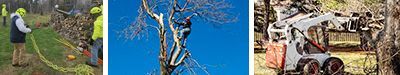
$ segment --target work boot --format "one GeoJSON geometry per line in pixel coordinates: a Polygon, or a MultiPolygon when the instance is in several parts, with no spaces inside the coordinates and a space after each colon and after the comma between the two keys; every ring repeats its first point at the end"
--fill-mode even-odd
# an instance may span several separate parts
{"type": "Polygon", "coordinates": [[[178,37],[178,40],[181,40],[182,38],[183,37],[178,37]]]}
{"type": "Polygon", "coordinates": [[[29,66],[29,63],[23,63],[19,65],[17,66],[19,67],[24,67],[29,66]]]}
{"type": "Polygon", "coordinates": [[[20,65],[16,64],[12,64],[13,67],[18,67],[20,65]]]}
{"type": "Polygon", "coordinates": [[[184,45],[182,45],[182,48],[186,48],[186,46],[184,45]]]}
{"type": "Polygon", "coordinates": [[[184,41],[182,45],[183,48],[186,48],[186,41],[184,41]]]}
{"type": "Polygon", "coordinates": [[[96,67],[97,69],[98,65],[91,64],[90,62],[86,62],[86,64],[92,67],[96,67]]]}

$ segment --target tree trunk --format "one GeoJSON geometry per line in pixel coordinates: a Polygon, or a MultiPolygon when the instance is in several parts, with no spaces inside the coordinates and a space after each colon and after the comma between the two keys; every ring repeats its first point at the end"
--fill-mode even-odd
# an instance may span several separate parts
{"type": "Polygon", "coordinates": [[[385,26],[383,30],[382,31],[383,36],[377,36],[380,37],[384,37],[381,39],[379,39],[377,47],[378,53],[377,52],[378,56],[378,74],[385,75],[396,75],[400,74],[400,55],[398,55],[400,45],[399,44],[400,40],[400,36],[396,36],[399,35],[400,35],[400,10],[399,0],[387,0],[386,9],[386,15],[385,26]]]}
{"type": "Polygon", "coordinates": [[[161,30],[159,34],[160,38],[160,56],[159,54],[160,60],[159,58],[161,73],[159,74],[164,75],[168,75],[170,74],[170,70],[168,70],[168,68],[166,60],[167,56],[166,53],[167,55],[166,51],[167,53],[166,48],[167,48],[166,39],[165,30],[163,26],[162,28],[159,29],[161,30]]]}
{"type": "Polygon", "coordinates": [[[269,17],[271,10],[270,12],[270,8],[271,4],[270,6],[270,0],[264,0],[265,4],[264,2],[266,10],[266,15],[264,16],[265,20],[265,23],[262,30],[264,34],[265,34],[263,39],[266,40],[269,38],[268,34],[267,33],[267,29],[269,25],[269,18],[271,17],[269,17]]]}

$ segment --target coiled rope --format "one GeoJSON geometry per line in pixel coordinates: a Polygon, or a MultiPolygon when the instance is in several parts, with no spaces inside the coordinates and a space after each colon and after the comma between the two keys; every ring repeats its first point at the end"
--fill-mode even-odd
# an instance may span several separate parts
{"type": "Polygon", "coordinates": [[[85,64],[79,64],[76,66],[72,68],[69,68],[61,67],[53,63],[45,58],[40,52],[40,50],[36,43],[35,38],[32,32],[30,35],[30,38],[32,41],[34,48],[39,56],[41,61],[47,65],[48,66],[54,69],[55,70],[62,72],[75,72],[76,75],[94,75],[92,67],[89,66],[85,64]]]}

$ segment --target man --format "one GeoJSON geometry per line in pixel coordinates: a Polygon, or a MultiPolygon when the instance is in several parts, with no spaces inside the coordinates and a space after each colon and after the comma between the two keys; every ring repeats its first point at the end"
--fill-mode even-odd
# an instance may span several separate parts
{"type": "Polygon", "coordinates": [[[103,26],[102,28],[103,22],[102,9],[99,7],[93,7],[90,11],[90,12],[93,16],[97,17],[95,21],[94,22],[94,28],[92,38],[92,40],[94,40],[91,52],[91,56],[92,55],[90,59],[90,62],[86,63],[91,66],[97,67],[98,63],[97,64],[98,58],[98,54],[99,50],[102,50],[103,44],[102,45],[103,41],[103,30],[102,32],[103,26]]]}
{"type": "Polygon", "coordinates": [[[6,9],[6,4],[2,4],[2,9],[3,23],[4,28],[6,25],[6,18],[8,13],[6,9]]]}
{"type": "Polygon", "coordinates": [[[26,27],[30,27],[25,25],[23,18],[26,14],[26,10],[24,8],[20,8],[16,10],[16,12],[11,14],[11,21],[12,19],[11,25],[10,36],[10,40],[14,48],[12,63],[13,66],[25,66],[28,64],[24,64],[23,61],[23,57],[25,49],[25,41],[26,33],[32,32],[31,31],[31,29],[26,27]]]}
{"type": "Polygon", "coordinates": [[[186,48],[186,42],[187,38],[189,35],[191,31],[191,24],[192,24],[190,20],[190,18],[193,16],[188,16],[190,17],[186,17],[184,21],[185,22],[179,22],[175,21],[176,24],[178,24],[178,27],[182,27],[182,29],[180,31],[180,35],[181,36],[178,38],[182,40],[183,38],[182,45],[183,46],[181,47],[186,48]]]}

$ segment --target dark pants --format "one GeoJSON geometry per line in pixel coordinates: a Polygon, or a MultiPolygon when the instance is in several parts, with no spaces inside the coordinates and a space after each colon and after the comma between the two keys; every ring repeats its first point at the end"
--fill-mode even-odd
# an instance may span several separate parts
{"type": "Polygon", "coordinates": [[[6,16],[3,16],[3,26],[6,26],[6,16]]]}

